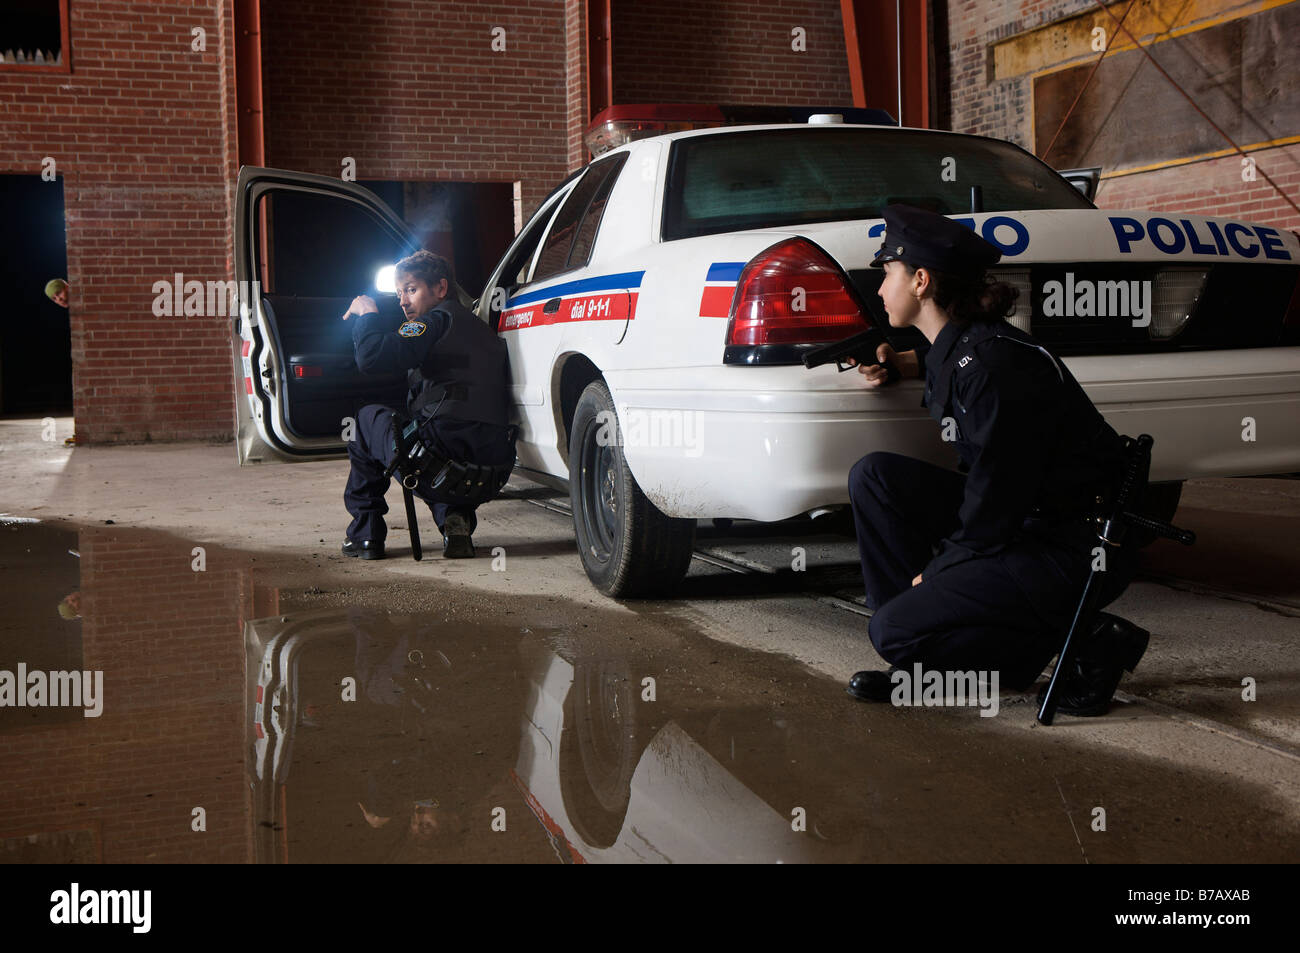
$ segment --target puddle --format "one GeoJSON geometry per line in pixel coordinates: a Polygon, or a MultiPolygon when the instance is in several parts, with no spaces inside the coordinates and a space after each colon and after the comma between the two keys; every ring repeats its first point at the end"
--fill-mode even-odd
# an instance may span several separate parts
{"type": "Polygon", "coordinates": [[[135,529],[3,524],[0,547],[5,593],[0,625],[0,672],[103,672],[102,713],[88,719],[84,706],[0,706],[0,859],[9,862],[858,862],[862,861],[1267,862],[1295,859],[1300,832],[1287,803],[1262,785],[1077,744],[1066,732],[994,732],[975,710],[896,709],[855,703],[835,683],[788,660],[706,640],[663,611],[636,613],[571,604],[557,598],[488,596],[430,581],[361,587],[314,565],[206,548],[199,570],[193,543],[135,529]],[[1097,806],[1105,809],[1106,831],[1092,830],[1097,806]]]}

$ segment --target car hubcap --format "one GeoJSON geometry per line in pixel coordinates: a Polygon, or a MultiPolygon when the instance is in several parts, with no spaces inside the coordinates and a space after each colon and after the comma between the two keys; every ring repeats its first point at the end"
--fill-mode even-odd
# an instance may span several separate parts
{"type": "Polygon", "coordinates": [[[602,502],[605,508],[611,513],[617,513],[613,472],[611,467],[606,467],[604,477],[602,484],[602,502]]]}
{"type": "Polygon", "coordinates": [[[584,444],[581,497],[583,511],[581,518],[588,540],[588,550],[593,558],[603,562],[611,558],[618,527],[618,493],[616,477],[617,462],[611,447],[600,445],[596,438],[597,430],[594,426],[588,430],[584,444]]]}

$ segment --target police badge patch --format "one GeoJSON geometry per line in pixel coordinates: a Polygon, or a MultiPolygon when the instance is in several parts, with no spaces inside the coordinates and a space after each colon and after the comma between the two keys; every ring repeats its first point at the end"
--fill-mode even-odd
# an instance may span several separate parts
{"type": "Polygon", "coordinates": [[[426,329],[426,325],[418,321],[407,321],[400,326],[397,333],[401,336],[410,338],[420,336],[426,329]]]}

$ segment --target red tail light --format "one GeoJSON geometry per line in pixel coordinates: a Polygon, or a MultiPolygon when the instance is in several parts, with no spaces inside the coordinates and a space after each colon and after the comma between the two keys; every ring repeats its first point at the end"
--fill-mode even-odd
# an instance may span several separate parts
{"type": "Polygon", "coordinates": [[[726,341],[729,347],[811,344],[835,341],[870,328],[870,323],[843,271],[827,253],[806,238],[783,240],[753,257],[741,273],[732,306],[726,341]]]}

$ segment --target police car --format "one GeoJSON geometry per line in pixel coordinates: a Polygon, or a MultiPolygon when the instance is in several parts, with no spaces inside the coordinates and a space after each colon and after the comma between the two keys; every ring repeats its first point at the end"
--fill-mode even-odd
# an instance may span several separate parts
{"type": "MultiPolygon", "coordinates": [[[[949,214],[1001,248],[1004,257],[993,273],[1021,291],[1013,321],[1062,357],[1116,431],[1155,436],[1152,481],[1163,481],[1168,515],[1186,478],[1300,471],[1300,237],[1267,224],[1179,214],[1099,210],[1063,177],[1014,144],[990,138],[861,122],[862,116],[813,115],[799,122],[734,125],[737,117],[711,107],[621,107],[598,116],[587,137],[595,159],[556,188],[517,234],[476,303],[477,313],[508,342],[522,475],[570,492],[579,554],[593,584],[614,597],[668,590],[688,568],[697,519],[728,518],[774,521],[845,505],[849,467],[869,450],[890,450],[953,466],[956,456],[920,405],[921,381],[868,391],[856,375],[801,365],[803,351],[875,325],[902,351],[921,341],[915,330],[889,331],[869,262],[881,243],[883,207],[899,201],[949,214]]],[[[342,450],[340,423],[364,401],[402,401],[402,382],[357,374],[340,314],[354,291],[326,299],[279,282],[259,289],[236,324],[240,461],[310,459],[342,450]]],[[[292,257],[320,253],[321,231],[306,224],[306,201],[333,203],[332,228],[346,230],[349,253],[330,266],[349,290],[414,247],[408,228],[374,195],[351,184],[300,174],[244,168],[238,185],[236,278],[249,282],[298,267],[292,257]],[[268,240],[268,227],[304,238],[301,246],[268,240]],[[275,216],[255,211],[273,201],[275,216]]]]}

